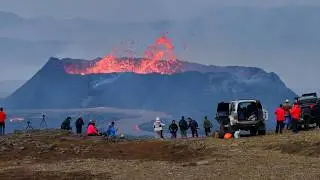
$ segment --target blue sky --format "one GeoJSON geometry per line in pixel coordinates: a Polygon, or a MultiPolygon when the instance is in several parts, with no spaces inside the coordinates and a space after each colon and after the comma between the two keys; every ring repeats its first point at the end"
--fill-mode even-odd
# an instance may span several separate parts
{"type": "Polygon", "coordinates": [[[137,41],[137,52],[153,40],[157,34],[163,31],[168,31],[175,41],[177,48],[177,55],[182,59],[206,64],[258,66],[268,71],[273,71],[280,75],[289,87],[299,92],[320,88],[313,78],[319,76],[318,68],[320,64],[318,59],[319,55],[320,38],[318,34],[320,27],[320,1],[312,0],[231,0],[225,1],[203,0],[194,1],[190,0],[70,0],[25,0],[23,4],[18,0],[0,0],[0,11],[8,13],[0,13],[0,60],[2,64],[0,68],[0,80],[21,79],[28,79],[45,63],[50,56],[81,58],[93,58],[107,54],[113,47],[122,41],[131,40],[137,41]],[[188,51],[178,50],[184,44],[188,45],[188,51]]]}

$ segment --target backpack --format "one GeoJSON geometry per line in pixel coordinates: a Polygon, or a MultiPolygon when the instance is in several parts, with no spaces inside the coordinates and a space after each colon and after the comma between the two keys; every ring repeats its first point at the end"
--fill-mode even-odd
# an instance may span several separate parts
{"type": "Polygon", "coordinates": [[[197,121],[193,120],[190,122],[190,128],[194,130],[198,128],[198,124],[197,121]]]}

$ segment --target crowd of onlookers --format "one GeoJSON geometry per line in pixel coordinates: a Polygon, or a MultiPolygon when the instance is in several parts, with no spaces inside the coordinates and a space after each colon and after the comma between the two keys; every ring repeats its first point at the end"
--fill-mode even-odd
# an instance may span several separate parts
{"type": "MultiPolygon", "coordinates": [[[[183,115],[177,125],[176,120],[172,120],[171,124],[169,126],[169,130],[172,139],[176,139],[178,130],[180,129],[180,134],[182,138],[187,138],[187,131],[190,129],[192,136],[193,137],[198,137],[199,132],[198,134],[199,127],[198,122],[190,117],[187,118],[187,121],[183,115]]],[[[162,139],[164,138],[163,134],[164,132],[164,128],[165,124],[161,122],[159,117],[157,117],[156,120],[153,125],[154,131],[156,135],[157,138],[161,138],[162,139]]],[[[210,136],[211,132],[211,130],[213,126],[210,120],[205,116],[203,124],[203,126],[205,133],[206,136],[210,136]]]]}
{"type": "MultiPolygon", "coordinates": [[[[116,135],[117,130],[118,132],[118,128],[115,127],[115,124],[113,120],[110,124],[109,124],[107,129],[105,132],[101,132],[97,129],[95,120],[90,120],[88,123],[86,132],[84,134],[88,136],[101,136],[110,137],[114,138],[116,135]]],[[[76,133],[81,136],[82,135],[83,135],[82,131],[85,124],[83,119],[84,118],[80,117],[75,121],[76,133]]],[[[72,130],[71,123],[72,118],[71,117],[67,117],[62,123],[61,125],[61,129],[66,130],[72,130]]]]}
{"type": "MultiPolygon", "coordinates": [[[[283,133],[283,128],[290,129],[295,133],[298,133],[298,123],[301,117],[302,110],[297,101],[297,100],[291,105],[288,99],[282,104],[275,110],[276,124],[275,133],[283,133]]],[[[176,139],[178,131],[180,131],[181,138],[187,138],[188,131],[189,129],[193,137],[199,137],[199,127],[198,122],[190,117],[186,119],[183,115],[180,120],[177,122],[173,119],[168,128],[172,139],[176,139]]],[[[79,117],[75,122],[76,133],[79,135],[85,134],[91,136],[100,136],[115,137],[119,129],[115,127],[115,123],[114,121],[109,124],[107,129],[105,132],[101,132],[97,129],[95,120],[90,120],[87,125],[85,133],[82,132],[84,127],[85,123],[82,117],[79,117]]],[[[158,138],[164,139],[164,130],[165,125],[158,116],[153,124],[153,128],[156,136],[158,138]]],[[[213,125],[211,121],[205,115],[203,123],[203,129],[206,136],[210,136],[213,125]]],[[[3,108],[0,108],[0,135],[5,135],[5,121],[7,116],[3,108]]],[[[61,123],[61,129],[66,130],[72,130],[71,123],[72,117],[68,117],[61,123]]],[[[317,122],[318,129],[320,126],[320,118],[317,122]]],[[[124,135],[120,133],[120,137],[124,137],[124,135]]]]}

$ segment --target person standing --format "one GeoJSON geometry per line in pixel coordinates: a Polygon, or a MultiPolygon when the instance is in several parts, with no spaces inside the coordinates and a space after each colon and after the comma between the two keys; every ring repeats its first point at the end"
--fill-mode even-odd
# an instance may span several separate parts
{"type": "Polygon", "coordinates": [[[159,117],[157,117],[155,122],[154,122],[153,126],[156,136],[156,138],[160,138],[159,137],[162,139],[164,139],[163,134],[163,126],[166,124],[161,123],[161,122],[159,117]]]}
{"type": "Polygon", "coordinates": [[[295,102],[293,107],[291,108],[290,112],[292,119],[292,129],[293,133],[298,133],[298,122],[301,116],[301,109],[299,105],[297,105],[299,104],[295,102]]]}
{"type": "Polygon", "coordinates": [[[280,134],[282,134],[284,124],[285,116],[285,111],[282,104],[280,104],[280,106],[276,109],[275,113],[276,119],[276,124],[277,122],[275,133],[278,134],[280,130],[280,134]]]}
{"type": "Polygon", "coordinates": [[[83,134],[82,133],[82,129],[84,125],[84,121],[82,117],[80,117],[76,120],[75,124],[76,128],[76,133],[79,135],[83,134]]]}
{"type": "Polygon", "coordinates": [[[285,128],[290,129],[291,127],[291,123],[292,121],[290,113],[291,106],[289,101],[290,100],[286,99],[284,105],[283,103],[283,108],[285,112],[285,120],[284,125],[288,126],[285,128]]]}
{"type": "Polygon", "coordinates": [[[178,138],[177,137],[178,126],[175,121],[176,120],[172,120],[172,122],[169,127],[169,130],[171,134],[171,138],[174,139],[178,138]]]}
{"type": "Polygon", "coordinates": [[[0,111],[0,135],[5,135],[5,121],[7,117],[6,113],[5,113],[3,108],[1,106],[0,111]]]}
{"type": "Polygon", "coordinates": [[[190,128],[192,133],[192,137],[198,137],[198,130],[197,132],[198,128],[198,124],[196,120],[194,120],[190,117],[188,118],[189,124],[189,128],[190,128]]]}
{"type": "Polygon", "coordinates": [[[205,135],[208,137],[209,136],[211,132],[212,124],[210,120],[209,121],[206,115],[204,121],[203,127],[204,125],[205,135]]]}
{"type": "Polygon", "coordinates": [[[180,121],[179,122],[179,126],[182,139],[183,138],[187,138],[188,123],[187,122],[184,117],[185,116],[182,116],[180,121]]]}

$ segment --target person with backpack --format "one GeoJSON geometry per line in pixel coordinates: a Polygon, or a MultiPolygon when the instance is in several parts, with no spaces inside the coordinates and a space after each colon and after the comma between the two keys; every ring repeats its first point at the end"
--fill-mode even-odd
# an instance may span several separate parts
{"type": "Polygon", "coordinates": [[[174,139],[176,139],[177,136],[178,126],[175,121],[176,120],[172,120],[172,122],[170,126],[169,125],[169,130],[171,134],[171,138],[174,139]]]}
{"type": "Polygon", "coordinates": [[[180,121],[179,122],[179,126],[182,139],[183,138],[187,138],[188,123],[187,122],[184,117],[185,116],[182,116],[180,121]]]}
{"type": "Polygon", "coordinates": [[[209,136],[211,132],[211,128],[213,127],[211,122],[212,121],[208,120],[207,116],[205,116],[204,124],[203,124],[205,132],[205,135],[208,137],[209,136]]]}
{"type": "Polygon", "coordinates": [[[84,121],[82,117],[80,117],[76,120],[75,124],[76,128],[76,133],[79,135],[83,134],[82,133],[82,128],[84,125],[84,121]]]}
{"type": "Polygon", "coordinates": [[[189,124],[189,128],[190,128],[192,133],[192,137],[198,137],[198,124],[196,120],[194,120],[190,117],[188,118],[189,124]]]}

